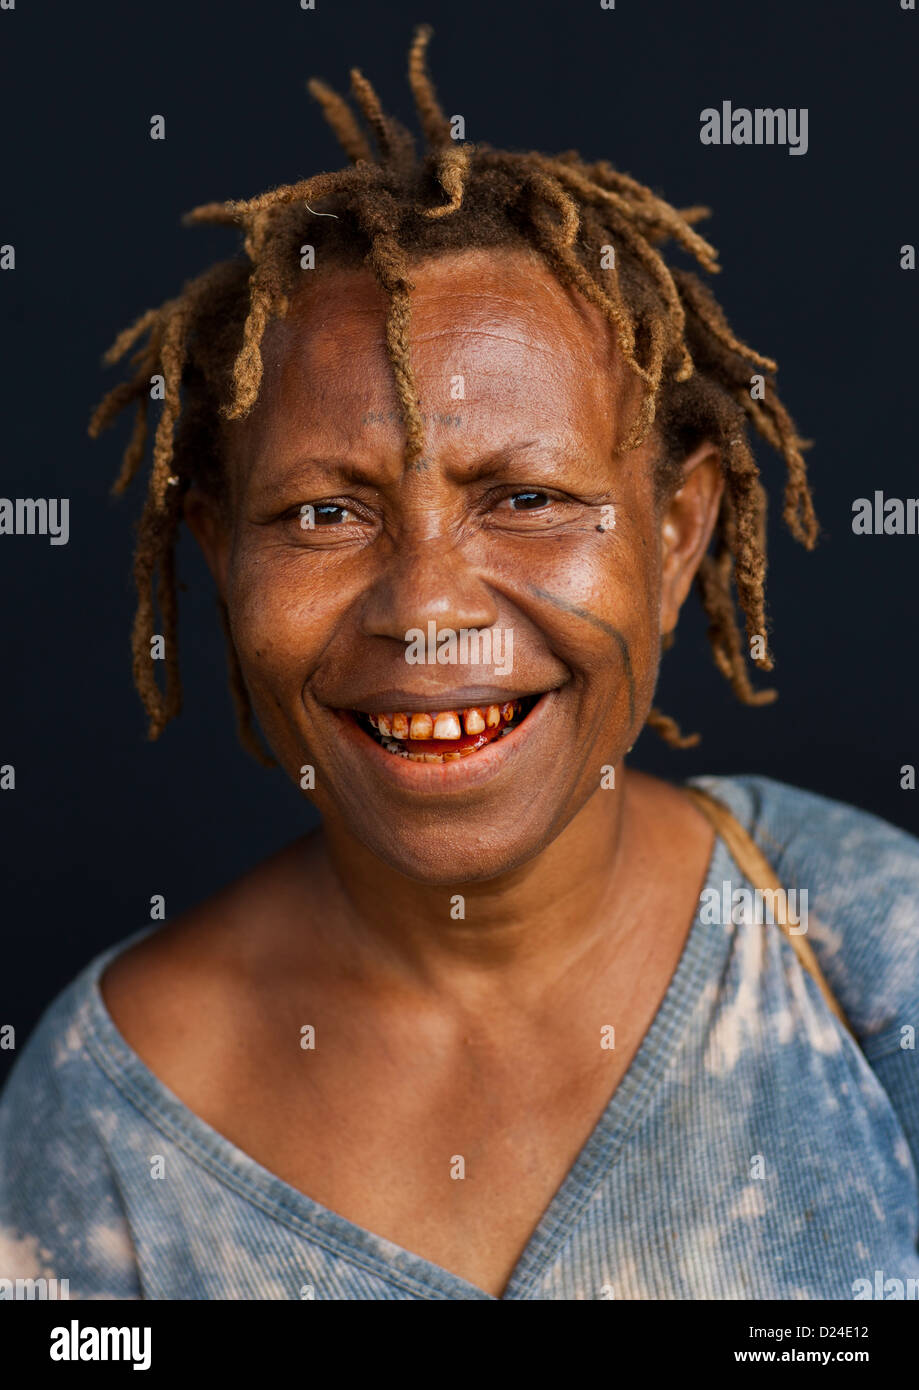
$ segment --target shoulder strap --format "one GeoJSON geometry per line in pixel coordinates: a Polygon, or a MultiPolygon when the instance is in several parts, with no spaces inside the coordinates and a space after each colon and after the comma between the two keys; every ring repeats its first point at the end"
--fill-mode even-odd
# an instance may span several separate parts
{"type": "MultiPolygon", "coordinates": [[[[724,842],[744,876],[756,887],[765,891],[782,892],[782,886],[769,862],[753,839],[725,805],[706,792],[694,787],[684,787],[684,789],[724,842]]],[[[792,945],[802,966],[813,978],[828,1006],[853,1037],[854,1032],[828,984],[811,947],[802,934],[790,932],[786,920],[778,924],[792,945]]]]}

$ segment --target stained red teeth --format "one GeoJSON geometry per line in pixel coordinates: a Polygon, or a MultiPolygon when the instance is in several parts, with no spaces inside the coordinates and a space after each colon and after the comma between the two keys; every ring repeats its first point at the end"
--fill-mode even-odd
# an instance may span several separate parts
{"type": "Polygon", "coordinates": [[[472,706],[461,709],[426,711],[397,711],[366,715],[367,722],[376,732],[385,748],[417,761],[441,762],[452,761],[471,755],[506,732],[515,719],[523,714],[528,705],[517,700],[485,706],[472,706]]]}
{"type": "Polygon", "coordinates": [[[455,711],[443,711],[436,716],[433,727],[433,738],[438,739],[460,739],[463,733],[459,717],[455,711]]]}
{"type": "Polygon", "coordinates": [[[477,707],[472,707],[463,711],[463,721],[466,734],[474,735],[485,731],[486,725],[481,710],[477,707]]]}
{"type": "Polygon", "coordinates": [[[428,713],[415,713],[410,716],[409,739],[426,740],[433,736],[434,728],[434,721],[428,713]]]}

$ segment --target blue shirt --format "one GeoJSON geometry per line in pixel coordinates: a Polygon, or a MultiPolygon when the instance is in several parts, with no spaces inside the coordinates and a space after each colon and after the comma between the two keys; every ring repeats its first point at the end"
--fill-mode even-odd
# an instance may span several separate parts
{"type": "MultiPolygon", "coordinates": [[[[728,804],[756,840],[786,887],[808,891],[810,944],[860,1040],[860,1048],[835,1019],[781,931],[740,911],[728,924],[713,923],[702,902],[746,883],[722,840],[716,841],[698,912],[669,987],[632,1063],[530,1239],[502,1296],[507,1299],[770,1299],[919,1297],[919,1073],[914,1035],[919,1025],[919,841],[866,813],[759,777],[695,779],[728,804]]],[[[98,955],[49,1007],[18,1059],[0,1102],[0,1297],[12,1297],[16,1279],[68,1279],[70,1298],[229,1299],[490,1299],[491,1294],[331,1211],[276,1177],[202,1121],[157,1079],[123,1039],[106,1011],[97,980],[124,942],[98,955]]]]}

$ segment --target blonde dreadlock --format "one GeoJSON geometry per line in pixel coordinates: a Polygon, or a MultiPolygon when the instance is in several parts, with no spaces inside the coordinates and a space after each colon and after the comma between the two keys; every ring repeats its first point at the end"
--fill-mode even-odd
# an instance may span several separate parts
{"type": "MultiPolygon", "coordinates": [[[[284,315],[295,287],[304,230],[330,259],[366,261],[389,296],[386,339],[406,429],[406,461],[417,461],[423,452],[423,421],[409,353],[411,302],[410,256],[468,248],[531,245],[561,280],[598,308],[610,323],[622,358],[641,386],[641,401],[624,448],[636,448],[656,424],[664,447],[658,479],[661,496],[678,481],[679,462],[693,443],[708,435],[719,448],[726,484],[711,551],[700,564],[695,584],[706,612],[715,663],[741,701],[753,706],[774,700],[775,691],[752,689],[733,593],[745,618],[746,637],[761,639],[755,666],[771,671],[764,598],[766,497],[750,445],[747,422],[783,457],[787,470],[782,513],[790,531],[810,550],[818,532],[800,439],[774,388],[775,364],[737,339],[709,288],[693,273],[669,267],[655,247],[672,239],[710,273],[719,271],[716,249],[693,229],[708,208],[676,209],[604,160],[586,164],[574,150],[552,157],[535,151],[514,153],[454,142],[426,68],[426,49],[433,31],[425,24],[416,29],[407,72],[428,153],[419,161],[410,132],[384,113],[374,88],[358,69],[351,70],[352,93],[376,145],[376,153],[348,103],[318,78],[307,85],[352,164],[246,200],[201,205],[184,220],[238,225],[244,235],[244,256],[214,266],[157,309],[147,311],[119,335],[103,360],[115,363],[146,335],[146,343],[133,354],[134,376],[111,391],[95,411],[88,430],[94,438],[134,401],[137,419],[113,491],[123,493],[141,465],[146,445],[151,377],[163,377],[163,404],[155,434],[147,497],[139,525],[134,568],[138,597],[132,640],[134,677],[155,738],[180,707],[174,546],[185,493],[193,482],[221,491],[220,421],[242,419],[257,402],[263,370],[261,343],[269,322],[284,315]],[[166,646],[166,690],[154,680],[150,650],[159,610],[166,646]],[[317,201],[336,213],[334,237],[314,216],[317,201]],[[751,366],[760,368],[765,388],[762,400],[751,397],[751,366]],[[612,244],[615,261],[606,269],[602,252],[612,244]]],[[[226,612],[220,604],[240,738],[264,762],[226,612]]],[[[672,747],[691,746],[674,721],[654,707],[646,720],[672,747]]]]}

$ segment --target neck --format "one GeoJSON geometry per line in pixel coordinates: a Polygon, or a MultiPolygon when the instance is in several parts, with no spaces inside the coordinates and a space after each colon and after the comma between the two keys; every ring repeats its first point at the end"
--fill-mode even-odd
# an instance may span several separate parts
{"type": "Polygon", "coordinates": [[[431,886],[409,878],[381,861],[337,824],[327,824],[317,847],[320,858],[313,871],[326,875],[332,909],[325,924],[327,939],[351,962],[362,958],[370,969],[392,972],[417,985],[446,991],[506,989],[512,979],[524,994],[578,966],[600,949],[606,950],[632,918],[648,858],[643,842],[639,787],[647,778],[616,768],[615,790],[598,789],[559,835],[525,863],[492,879],[431,886]],[[617,904],[628,904],[627,911],[617,911],[617,904]]]}

